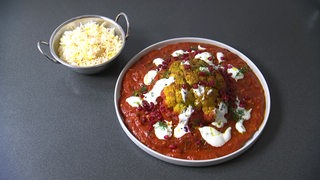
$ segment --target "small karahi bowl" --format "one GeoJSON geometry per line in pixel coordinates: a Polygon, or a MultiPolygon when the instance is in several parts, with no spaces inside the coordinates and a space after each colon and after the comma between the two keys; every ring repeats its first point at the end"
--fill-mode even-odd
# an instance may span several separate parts
{"type": "Polygon", "coordinates": [[[50,38],[49,42],[41,40],[37,42],[37,47],[41,54],[45,56],[49,60],[55,63],[64,65],[74,71],[83,74],[94,74],[102,71],[109,66],[111,62],[115,60],[120,54],[125,46],[125,42],[129,35],[130,27],[127,15],[122,12],[116,16],[115,20],[103,16],[97,15],[83,15],[69,19],[57,27],[53,32],[50,38]],[[104,27],[109,28],[114,28],[115,34],[121,38],[122,44],[120,50],[113,57],[108,60],[96,65],[88,66],[79,66],[70,64],[64,60],[59,57],[58,49],[60,44],[60,40],[66,30],[67,31],[73,30],[83,24],[84,24],[89,22],[94,22],[100,25],[100,24],[104,23],[104,27]],[[123,29],[118,23],[120,17],[124,18],[126,22],[126,33],[123,29]],[[47,54],[42,50],[41,45],[49,46],[49,49],[51,56],[47,54]]]}

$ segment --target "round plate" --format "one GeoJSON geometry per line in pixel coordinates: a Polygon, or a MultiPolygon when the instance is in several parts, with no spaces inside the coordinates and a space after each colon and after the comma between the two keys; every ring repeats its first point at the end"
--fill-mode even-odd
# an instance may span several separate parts
{"type": "Polygon", "coordinates": [[[129,61],[120,74],[116,82],[114,98],[115,107],[118,119],[122,128],[129,138],[140,148],[149,154],[159,159],[173,164],[187,166],[205,166],[217,164],[221,163],[236,157],[242,153],[250,147],[255,142],[262,132],[267,122],[270,110],[270,105],[271,103],[268,85],[267,84],[262,74],[252,61],[247,57],[237,50],[227,45],[213,40],[201,38],[189,37],[179,38],[171,39],[159,42],[148,47],[143,50],[136,55],[129,61]],[[256,75],[260,81],[260,82],[263,87],[265,94],[266,107],[265,112],[264,119],[258,130],[255,133],[241,148],[227,155],[218,158],[203,160],[191,160],[175,158],[164,155],[148,147],[139,141],[129,130],[126,126],[124,122],[123,118],[120,112],[119,104],[120,92],[122,85],[123,78],[128,69],[135,63],[152,50],[159,49],[166,46],[170,44],[175,44],[182,42],[193,42],[204,43],[214,45],[228,50],[237,55],[248,64],[248,65],[256,75]]]}

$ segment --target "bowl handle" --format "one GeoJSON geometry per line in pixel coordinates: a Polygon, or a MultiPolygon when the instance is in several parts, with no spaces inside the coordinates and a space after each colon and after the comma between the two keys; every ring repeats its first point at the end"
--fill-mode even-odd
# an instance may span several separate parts
{"type": "Polygon", "coordinates": [[[122,16],[125,18],[126,24],[126,33],[125,38],[127,39],[129,37],[130,27],[129,21],[127,15],[125,13],[121,12],[116,16],[115,21],[118,23],[119,18],[122,16]]]}
{"type": "Polygon", "coordinates": [[[50,57],[50,56],[43,52],[42,48],[41,50],[41,45],[44,45],[49,46],[49,43],[45,41],[41,41],[41,40],[37,42],[37,47],[41,54],[43,55],[49,60],[55,63],[60,63],[58,61],[53,58],[50,57]]]}

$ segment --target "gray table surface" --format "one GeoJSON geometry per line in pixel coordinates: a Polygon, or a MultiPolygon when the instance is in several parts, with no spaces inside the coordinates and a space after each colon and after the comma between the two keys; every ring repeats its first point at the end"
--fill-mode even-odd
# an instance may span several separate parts
{"type": "Polygon", "coordinates": [[[320,179],[320,173],[320,84],[320,0],[262,1],[247,0],[241,1],[162,1],[89,0],[50,0],[16,1],[0,1],[0,180],[84,179],[305,179],[320,179]],[[171,165],[150,156],[140,149],[129,139],[121,128],[115,113],[113,97],[115,84],[120,71],[132,57],[147,46],[166,39],[189,36],[213,39],[230,45],[244,53],[260,68],[268,83],[271,93],[272,106],[269,121],[261,137],[250,149],[240,156],[228,162],[215,166],[196,168],[171,165]],[[60,65],[47,61],[37,50],[36,43],[39,39],[48,41],[52,32],[59,24],[72,17],[85,14],[97,14],[113,18],[122,11],[128,14],[131,27],[131,34],[122,53],[112,66],[100,74],[90,76],[80,75],[60,65]]]}

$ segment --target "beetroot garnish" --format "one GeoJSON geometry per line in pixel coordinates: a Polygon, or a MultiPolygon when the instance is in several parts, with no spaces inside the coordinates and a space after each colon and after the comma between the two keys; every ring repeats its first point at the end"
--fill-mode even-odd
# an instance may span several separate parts
{"type": "Polygon", "coordinates": [[[197,146],[198,145],[201,145],[202,144],[202,140],[200,139],[196,141],[197,146]]]}
{"type": "Polygon", "coordinates": [[[239,107],[243,108],[247,105],[246,104],[244,101],[240,101],[239,103],[239,107]]]}
{"type": "Polygon", "coordinates": [[[226,94],[225,90],[224,89],[220,89],[219,91],[219,95],[222,96],[226,94]]]}
{"type": "Polygon", "coordinates": [[[207,75],[206,72],[201,71],[197,74],[200,76],[206,76],[207,75]]]}
{"type": "Polygon", "coordinates": [[[212,72],[214,71],[214,68],[211,66],[209,66],[208,69],[211,73],[212,72]]]}
{"type": "Polygon", "coordinates": [[[153,129],[153,125],[149,125],[148,130],[150,133],[153,129]]]}
{"type": "Polygon", "coordinates": [[[147,118],[145,117],[141,117],[141,121],[142,123],[146,123],[147,122],[147,118]]]}
{"type": "Polygon", "coordinates": [[[178,57],[173,57],[172,60],[174,61],[178,60],[178,57]]]}
{"type": "Polygon", "coordinates": [[[167,64],[163,64],[162,67],[162,69],[168,69],[168,65],[167,64]]]}
{"type": "Polygon", "coordinates": [[[148,118],[148,119],[153,126],[153,122],[155,122],[156,121],[154,116],[153,115],[149,115],[148,118]]]}
{"type": "Polygon", "coordinates": [[[149,103],[145,100],[142,101],[142,106],[144,110],[149,110],[149,103]]]}
{"type": "Polygon", "coordinates": [[[153,110],[155,106],[153,102],[150,102],[149,106],[149,110],[153,110]]]}
{"type": "Polygon", "coordinates": [[[160,110],[161,112],[165,112],[166,111],[166,107],[162,106],[160,106],[160,110]]]}
{"type": "Polygon", "coordinates": [[[208,84],[204,81],[199,81],[199,84],[202,86],[206,86],[208,84]]]}
{"type": "Polygon", "coordinates": [[[188,57],[188,54],[183,54],[182,56],[181,54],[181,59],[184,59],[188,57]]]}
{"type": "Polygon", "coordinates": [[[196,82],[195,85],[194,83],[192,87],[195,89],[199,88],[198,87],[198,84],[196,82]]]}
{"type": "Polygon", "coordinates": [[[176,145],[172,144],[170,144],[169,147],[171,149],[176,149],[178,147],[176,145]]]}
{"type": "Polygon", "coordinates": [[[160,95],[158,98],[157,96],[156,102],[159,103],[163,101],[163,99],[160,95]]]}
{"type": "Polygon", "coordinates": [[[162,120],[162,113],[161,115],[160,111],[156,110],[158,111],[155,111],[155,116],[160,120],[162,120]]]}
{"type": "Polygon", "coordinates": [[[161,68],[162,68],[162,66],[164,65],[160,64],[156,67],[161,68]]]}
{"type": "Polygon", "coordinates": [[[162,63],[162,65],[168,65],[170,63],[166,60],[165,59],[162,63]]]}
{"type": "Polygon", "coordinates": [[[186,84],[182,84],[182,88],[185,89],[187,89],[187,85],[186,84]]]}
{"type": "Polygon", "coordinates": [[[215,84],[214,80],[210,80],[212,81],[209,81],[208,86],[213,87],[215,84]]]}
{"type": "Polygon", "coordinates": [[[184,68],[187,70],[190,70],[191,68],[192,67],[188,64],[184,64],[184,68]]]}
{"type": "Polygon", "coordinates": [[[169,137],[170,136],[166,135],[165,134],[164,139],[169,139],[169,137]]]}
{"type": "Polygon", "coordinates": [[[142,109],[143,111],[143,108],[140,104],[137,108],[137,110],[141,111],[142,109]]]}
{"type": "Polygon", "coordinates": [[[228,96],[226,94],[222,96],[223,101],[226,102],[229,100],[228,96]]]}

